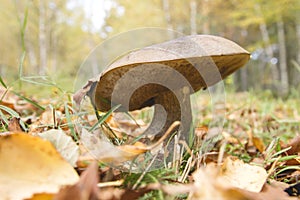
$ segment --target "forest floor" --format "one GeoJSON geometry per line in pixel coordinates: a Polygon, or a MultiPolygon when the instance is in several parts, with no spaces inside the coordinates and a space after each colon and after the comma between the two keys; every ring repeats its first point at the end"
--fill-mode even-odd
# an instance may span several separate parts
{"type": "Polygon", "coordinates": [[[0,199],[140,199],[198,199],[202,200],[213,199],[226,200],[257,199],[296,199],[300,193],[298,181],[300,172],[300,107],[299,95],[292,95],[286,99],[275,98],[269,93],[226,93],[226,105],[216,115],[212,114],[213,106],[209,94],[204,92],[193,98],[194,127],[187,140],[183,141],[175,136],[173,154],[166,150],[161,155],[159,148],[164,148],[167,142],[163,141],[154,148],[150,148],[141,134],[151,119],[152,109],[147,109],[131,113],[131,117],[117,114],[113,112],[101,113],[98,120],[87,98],[78,109],[73,103],[71,94],[56,90],[48,97],[37,97],[16,92],[1,86],[0,95],[0,199]],[[216,117],[221,119],[221,126],[211,123],[216,117]],[[173,155],[172,161],[164,158],[169,154],[173,155]]]}

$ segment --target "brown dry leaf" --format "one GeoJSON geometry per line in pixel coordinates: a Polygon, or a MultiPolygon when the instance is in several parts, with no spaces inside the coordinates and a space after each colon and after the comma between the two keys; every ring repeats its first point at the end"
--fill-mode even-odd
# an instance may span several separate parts
{"type": "Polygon", "coordinates": [[[147,128],[147,124],[143,123],[145,122],[141,120],[137,120],[135,121],[131,119],[128,119],[128,116],[125,117],[124,114],[117,113],[113,113],[106,121],[109,125],[109,126],[114,132],[117,136],[121,138],[123,134],[134,137],[142,136],[141,135],[147,128]]]}
{"type": "Polygon", "coordinates": [[[72,166],[67,163],[56,150],[51,143],[40,138],[23,133],[13,133],[13,134],[0,137],[0,193],[2,198],[9,200],[9,199],[14,200],[29,198],[34,194],[39,193],[44,193],[48,194],[55,193],[59,190],[61,186],[73,184],[78,181],[78,175],[72,166]]]}
{"type": "Polygon", "coordinates": [[[300,135],[299,135],[295,137],[285,146],[281,148],[285,148],[290,147],[292,148],[287,151],[288,155],[294,155],[300,153],[300,135]]]}
{"type": "Polygon", "coordinates": [[[81,174],[79,182],[72,186],[68,186],[64,188],[61,189],[57,195],[55,195],[54,200],[65,200],[69,199],[76,200],[91,200],[95,199],[95,200],[100,198],[100,191],[97,186],[99,179],[98,170],[98,166],[97,162],[92,162],[86,170],[81,174]]]}
{"type": "Polygon", "coordinates": [[[23,131],[20,125],[19,120],[21,120],[15,117],[14,117],[10,119],[8,125],[8,130],[12,132],[21,132],[23,131]]]}
{"type": "Polygon", "coordinates": [[[99,177],[98,172],[98,166],[97,162],[93,162],[82,174],[80,178],[79,182],[72,186],[68,186],[60,190],[58,194],[54,196],[54,200],[66,200],[70,199],[75,200],[124,200],[131,199],[129,200],[137,199],[142,196],[142,195],[154,189],[151,187],[147,187],[136,190],[126,189],[122,189],[111,187],[106,187],[103,185],[112,185],[110,184],[105,184],[105,182],[102,183],[103,186],[99,189],[98,186],[99,177]]]}
{"type": "Polygon", "coordinates": [[[57,111],[54,113],[52,109],[48,107],[39,117],[39,119],[30,126],[30,133],[32,134],[36,134],[42,132],[43,132],[49,129],[54,128],[57,126],[57,119],[60,115],[61,117],[61,113],[57,111]]]}
{"type": "Polygon", "coordinates": [[[238,144],[239,142],[240,141],[236,138],[232,136],[232,135],[225,131],[222,131],[222,135],[227,142],[231,144],[238,144]]]}
{"type": "MultiPolygon", "coordinates": [[[[0,85],[0,105],[6,106],[7,107],[20,113],[24,112],[24,110],[31,111],[36,111],[39,109],[36,107],[32,104],[26,101],[22,100],[21,99],[21,98],[9,90],[0,85]]],[[[6,113],[5,111],[2,112],[6,113]]]]}
{"type": "Polygon", "coordinates": [[[138,199],[143,195],[148,192],[152,190],[152,188],[147,187],[138,189],[136,190],[126,189],[122,189],[110,187],[109,188],[101,189],[100,194],[100,196],[98,200],[134,200],[138,199]]]}
{"type": "MultiPolygon", "coordinates": [[[[18,100],[19,99],[18,96],[15,95],[1,85],[0,86],[0,105],[2,105],[14,110],[15,110],[15,106],[14,106],[18,100]]],[[[5,114],[5,111],[4,112],[5,114]]]]}
{"type": "MultiPolygon", "coordinates": [[[[13,110],[15,110],[14,103],[10,102],[7,102],[3,100],[0,100],[0,105],[2,105],[9,108],[13,110]]],[[[5,111],[1,111],[5,113],[3,114],[9,114],[5,111]]],[[[1,95],[0,97],[1,99],[1,95]]]]}
{"type": "Polygon", "coordinates": [[[92,96],[91,92],[92,93],[95,86],[98,81],[96,78],[91,78],[93,79],[89,79],[85,86],[82,86],[84,87],[80,89],[73,95],[73,99],[77,107],[78,106],[80,105],[82,100],[86,95],[92,97],[92,96]]]}
{"type": "MultiPolygon", "coordinates": [[[[281,187],[273,183],[269,184],[265,184],[258,196],[260,198],[251,198],[249,199],[260,200],[264,199],[281,200],[295,200],[299,198],[294,197],[290,197],[281,187]]],[[[251,197],[256,194],[253,194],[249,193],[248,196],[251,197]]]]}
{"type": "Polygon", "coordinates": [[[30,133],[32,134],[36,134],[42,132],[59,127],[60,128],[65,131],[69,130],[69,126],[67,125],[67,121],[65,117],[65,112],[62,108],[54,109],[50,107],[47,107],[45,111],[40,115],[37,121],[36,121],[30,125],[30,133]]]}

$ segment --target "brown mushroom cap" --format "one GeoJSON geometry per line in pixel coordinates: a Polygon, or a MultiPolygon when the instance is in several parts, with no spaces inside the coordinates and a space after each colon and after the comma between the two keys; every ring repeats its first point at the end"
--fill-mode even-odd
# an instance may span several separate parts
{"type": "MultiPolygon", "coordinates": [[[[184,76],[191,86],[194,92],[200,89],[214,84],[231,74],[246,63],[250,57],[250,53],[232,41],[217,36],[205,35],[191,35],[147,47],[133,51],[111,64],[100,76],[94,92],[94,99],[97,109],[104,112],[111,109],[111,104],[119,104],[123,102],[111,102],[112,93],[117,82],[123,76],[130,70],[146,64],[149,69],[153,66],[157,68],[158,64],[164,65],[172,68],[184,76]],[[210,73],[210,68],[218,67],[219,73],[210,73]],[[203,74],[210,77],[202,77],[203,74]]],[[[166,92],[167,88],[157,84],[153,84],[149,83],[136,90],[130,99],[129,110],[135,110],[140,109],[146,106],[152,106],[155,102],[150,100],[160,94],[158,93],[166,92]]]]}

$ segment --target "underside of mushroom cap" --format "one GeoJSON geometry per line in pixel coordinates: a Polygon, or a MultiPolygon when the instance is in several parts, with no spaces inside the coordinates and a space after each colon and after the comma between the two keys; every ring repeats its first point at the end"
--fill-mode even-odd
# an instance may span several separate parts
{"type": "Polygon", "coordinates": [[[248,61],[250,56],[248,52],[235,43],[229,40],[220,37],[207,35],[192,35],[165,42],[147,47],[131,52],[113,63],[99,76],[99,80],[96,86],[94,94],[94,99],[97,109],[104,112],[110,110],[112,105],[119,104],[123,105],[127,103],[127,109],[130,111],[153,105],[155,97],[162,93],[172,90],[180,89],[186,85],[190,88],[190,91],[195,92],[204,87],[211,86],[229,75],[241,67],[248,61]],[[130,87],[131,89],[138,86],[130,96],[129,103],[127,99],[128,96],[127,91],[120,92],[122,88],[130,87]],[[185,82],[175,79],[178,73],[181,74],[185,82]],[[114,92],[118,93],[116,98],[112,98],[114,92]],[[172,87],[166,89],[165,82],[172,87]],[[160,76],[162,80],[158,81],[160,76]]]}

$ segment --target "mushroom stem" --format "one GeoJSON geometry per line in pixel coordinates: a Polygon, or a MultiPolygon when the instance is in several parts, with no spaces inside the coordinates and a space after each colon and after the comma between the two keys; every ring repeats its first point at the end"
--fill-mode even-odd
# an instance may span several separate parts
{"type": "MultiPolygon", "coordinates": [[[[189,132],[192,120],[191,108],[190,101],[190,95],[188,87],[184,87],[184,88],[174,93],[170,91],[161,94],[154,99],[155,103],[154,108],[154,115],[152,121],[149,126],[145,131],[144,134],[150,138],[154,136],[155,138],[159,138],[163,136],[171,125],[176,121],[180,121],[181,123],[179,130],[183,133],[182,136],[189,132]]],[[[177,130],[179,129],[174,129],[177,130]]]]}

